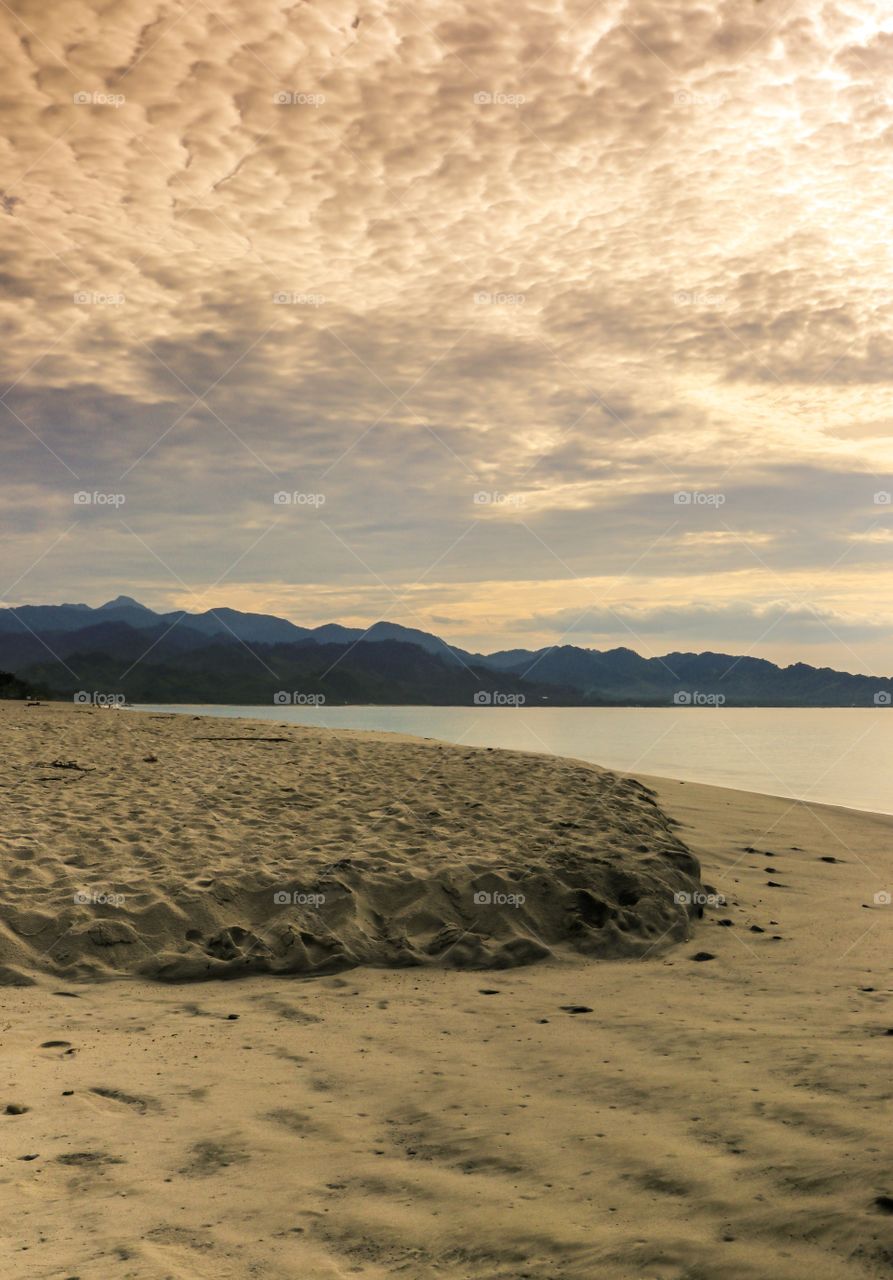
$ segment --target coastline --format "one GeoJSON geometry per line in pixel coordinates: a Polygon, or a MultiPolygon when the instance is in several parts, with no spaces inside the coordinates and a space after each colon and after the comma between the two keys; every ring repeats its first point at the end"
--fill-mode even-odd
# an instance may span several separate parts
{"type": "MultiPolygon", "coordinates": [[[[444,723],[437,726],[441,731],[434,736],[436,741],[472,746],[491,746],[499,750],[512,750],[534,755],[549,754],[602,768],[608,768],[629,777],[653,777],[665,780],[689,782],[698,786],[713,786],[725,790],[778,797],[782,799],[798,799],[796,782],[789,781],[789,795],[783,789],[785,779],[774,777],[781,790],[771,790],[770,781],[773,776],[773,766],[766,767],[766,786],[761,786],[749,777],[736,782],[730,777],[704,778],[704,769],[716,760],[715,756],[679,766],[672,772],[648,766],[638,767],[641,751],[632,747],[630,759],[606,759],[612,745],[612,724],[605,722],[601,728],[596,750],[592,755],[582,754],[580,748],[574,749],[572,742],[558,746],[546,742],[539,734],[531,731],[526,745],[506,741],[501,732],[460,738],[446,735],[444,723]]],[[[128,709],[140,714],[161,712],[174,715],[203,713],[222,719],[256,719],[242,714],[243,708],[227,707],[223,703],[214,709],[200,704],[183,704],[183,710],[176,710],[177,704],[153,704],[128,709]]],[[[404,727],[367,726],[360,728],[336,722],[322,721],[318,724],[309,720],[289,722],[339,732],[363,732],[382,733],[395,739],[412,739],[431,740],[431,735],[413,732],[412,728],[404,727]]],[[[844,799],[836,796],[818,797],[801,796],[809,804],[827,805],[860,813],[893,814],[893,800],[886,799],[891,808],[879,808],[865,799],[853,795],[844,799]]],[[[753,712],[758,716],[765,711],[797,714],[814,712],[823,718],[829,712],[873,717],[877,709],[861,708],[756,708],[732,707],[733,717],[753,712]]],[[[461,710],[466,716],[470,708],[416,707],[331,707],[327,704],[320,714],[352,712],[392,712],[400,719],[403,712],[431,712],[435,717],[445,710],[461,710]]],[[[684,708],[671,707],[575,708],[541,708],[535,708],[548,717],[551,709],[563,713],[573,710],[593,714],[618,712],[626,717],[635,712],[647,717],[657,710],[670,716],[684,708]]],[[[826,777],[833,773],[833,760],[847,758],[854,741],[845,739],[827,753],[829,758],[814,761],[815,772],[803,786],[810,786],[816,774],[826,777]]],[[[503,714],[508,717],[523,716],[527,707],[504,711],[498,708],[485,709],[481,713],[499,718],[503,714]]],[[[279,723],[281,708],[246,708],[267,713],[257,718],[264,722],[279,723]]],[[[706,720],[698,722],[701,728],[710,727],[710,717],[721,716],[729,709],[702,709],[706,720]]],[[[745,761],[749,752],[733,737],[724,745],[740,748],[745,761]]],[[[861,790],[845,778],[838,790],[844,792],[861,790]]],[[[876,751],[883,751],[888,742],[883,737],[874,743],[876,751]]],[[[688,760],[688,739],[681,739],[683,758],[688,760]]],[[[825,724],[820,721],[812,736],[825,730],[825,724]]],[[[879,790],[875,787],[865,787],[867,797],[879,790]]]]}
{"type": "MultiPolygon", "coordinates": [[[[889,1273],[893,1221],[882,1199],[893,1194],[885,1150],[889,1122],[890,984],[887,965],[893,909],[872,899],[893,884],[893,817],[643,776],[701,866],[702,882],[727,900],[692,925],[690,939],[644,958],[592,959],[561,947],[539,963],[501,971],[362,967],[320,977],[282,976],[168,985],[131,978],[78,983],[35,971],[32,986],[3,987],[5,1096],[4,1147],[6,1271],[24,1276],[224,1277],[383,1277],[572,1280],[684,1280],[721,1274],[724,1280],[860,1280],[889,1273]]],[[[517,832],[523,832],[540,797],[519,792],[517,832]]],[[[338,730],[346,751],[385,735],[338,730]]],[[[145,788],[125,761],[136,807],[147,804],[145,788]]],[[[59,811],[63,783],[46,785],[47,807],[59,811]]],[[[196,829],[207,860],[216,842],[196,829]]],[[[50,735],[34,755],[50,760],[50,735]]],[[[26,864],[40,878],[40,858],[26,864]]]]}

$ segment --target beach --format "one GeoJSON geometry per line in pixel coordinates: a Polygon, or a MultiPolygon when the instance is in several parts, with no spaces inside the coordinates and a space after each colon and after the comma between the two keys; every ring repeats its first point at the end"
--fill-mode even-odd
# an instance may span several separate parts
{"type": "Polygon", "coordinates": [[[450,1280],[831,1280],[888,1275],[893,1261],[893,1176],[889,1163],[893,818],[656,778],[628,779],[574,761],[351,732],[19,703],[0,706],[3,741],[2,1001],[3,1273],[33,1278],[446,1277],[450,1280]]]}

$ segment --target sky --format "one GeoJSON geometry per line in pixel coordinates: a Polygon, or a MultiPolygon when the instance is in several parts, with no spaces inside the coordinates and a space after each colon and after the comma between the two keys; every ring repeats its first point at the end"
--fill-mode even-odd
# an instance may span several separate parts
{"type": "Polygon", "coordinates": [[[892,675],[893,297],[888,225],[893,204],[893,10],[868,0],[626,0],[417,0],[184,0],[180,3],[20,0],[4,17],[0,452],[3,604],[101,602],[124,591],[156,609],[229,607],[275,613],[299,623],[401,621],[475,650],[566,643],[653,653],[709,649],[892,675]]]}

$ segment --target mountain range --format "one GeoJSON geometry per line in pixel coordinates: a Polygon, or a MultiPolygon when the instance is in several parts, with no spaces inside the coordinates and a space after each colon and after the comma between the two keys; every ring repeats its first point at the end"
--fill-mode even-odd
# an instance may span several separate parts
{"type": "Polygon", "coordinates": [[[134,702],[191,702],[257,705],[293,702],[459,705],[592,705],[885,706],[893,703],[893,681],[796,663],[783,668],[760,658],[714,653],[673,653],[647,659],[625,647],[602,651],[567,645],[479,654],[464,650],[431,633],[380,620],[366,630],[332,623],[309,629],[275,616],[220,608],[194,614],[181,610],[159,614],[125,595],[96,608],[84,604],[28,605],[0,610],[0,696],[42,695],[87,700],[115,696],[134,702]]]}

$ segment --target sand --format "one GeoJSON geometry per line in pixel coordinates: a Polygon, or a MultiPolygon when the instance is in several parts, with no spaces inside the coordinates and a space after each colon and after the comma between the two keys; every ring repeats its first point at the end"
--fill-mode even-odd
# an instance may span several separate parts
{"type": "MultiPolygon", "coordinates": [[[[889,1275],[893,1258],[889,1101],[893,1019],[889,970],[892,909],[874,897],[893,886],[893,818],[649,778],[617,810],[608,778],[590,770],[602,810],[590,836],[598,875],[625,869],[610,854],[622,815],[632,813],[630,844],[644,824],[667,854],[629,852],[629,873],[652,888],[694,854],[707,886],[727,899],[648,951],[583,954],[574,928],[548,944],[545,958],[504,969],[458,967],[438,948],[401,967],[352,967],[315,975],[258,973],[233,982],[149,982],[124,958],[103,959],[79,943],[65,977],[4,924],[8,977],[33,984],[3,986],[1,1274],[29,1277],[216,1277],[504,1280],[822,1280],[889,1275]]],[[[262,831],[253,786],[272,786],[276,757],[233,764],[228,783],[236,798],[223,819],[198,804],[162,868],[144,860],[163,826],[157,810],[178,777],[224,787],[222,773],[193,773],[186,735],[242,735],[247,722],[151,720],[127,714],[2,707],[4,785],[29,778],[4,794],[4,912],[20,886],[17,921],[30,909],[39,924],[50,909],[48,877],[74,855],[62,820],[83,821],[85,784],[101,788],[94,838],[105,859],[118,850],[118,883],[156,894],[190,849],[197,874],[233,869],[227,822],[262,831]],[[69,757],[98,770],[78,783],[33,783],[33,761],[69,757]],[[139,753],[163,756],[182,737],[165,784],[147,779],[139,753]],[[116,738],[118,773],[103,775],[103,734],[116,738]],[[29,832],[20,827],[19,792],[34,787],[29,832]],[[10,859],[11,840],[34,836],[31,858],[10,859]],[[108,821],[131,814],[114,843],[108,821]],[[42,732],[20,723],[36,712],[42,732]]],[[[568,783],[571,822],[577,764],[340,734],[303,750],[343,752],[366,770],[335,802],[320,857],[351,847],[363,825],[354,805],[409,753],[470,780],[431,803],[452,819],[457,795],[485,797],[500,771],[482,758],[497,756],[519,787],[490,830],[506,829],[501,847],[449,859],[449,833],[428,854],[434,875],[490,874],[515,843],[520,866],[532,859],[563,884],[565,863],[530,845],[552,811],[541,793],[568,783]]],[[[407,872],[411,823],[385,826],[395,874],[407,872]]],[[[245,855],[245,872],[280,871],[259,834],[263,857],[245,855]]],[[[492,928],[475,955],[484,966],[507,940],[492,928]]],[[[641,907],[629,930],[637,948],[653,922],[641,907]]],[[[432,921],[407,938],[438,936],[432,921]]]]}
{"type": "Polygon", "coordinates": [[[505,968],[547,957],[555,943],[568,943],[581,953],[611,957],[650,954],[688,936],[701,886],[697,863],[647,788],[637,781],[553,757],[462,748],[436,742],[275,724],[61,706],[5,705],[0,723],[5,750],[0,773],[7,808],[2,836],[0,977],[13,982],[39,968],[72,980],[133,974],[170,980],[243,975],[250,972],[329,973],[361,964],[505,968]]]}

